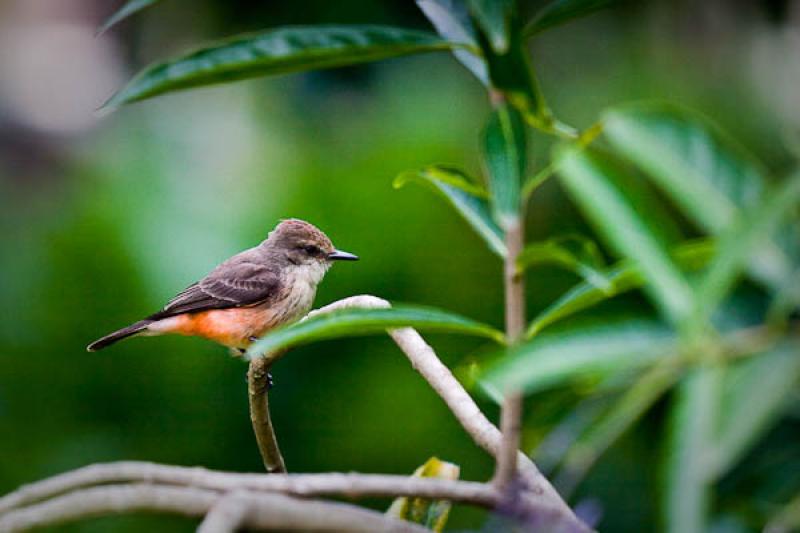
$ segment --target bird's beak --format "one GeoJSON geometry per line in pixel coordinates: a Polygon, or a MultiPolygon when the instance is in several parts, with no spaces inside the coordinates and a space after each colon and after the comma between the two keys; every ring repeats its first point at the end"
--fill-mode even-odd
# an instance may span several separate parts
{"type": "Polygon", "coordinates": [[[332,261],[339,260],[351,261],[355,261],[359,259],[356,255],[344,251],[336,250],[328,255],[327,259],[332,261]]]}

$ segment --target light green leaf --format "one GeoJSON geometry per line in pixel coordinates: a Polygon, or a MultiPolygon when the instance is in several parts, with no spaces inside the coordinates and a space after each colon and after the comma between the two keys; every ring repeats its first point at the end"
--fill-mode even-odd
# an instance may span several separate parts
{"type": "MultiPolygon", "coordinates": [[[[610,283],[606,291],[588,282],[581,283],[573,287],[555,302],[540,313],[530,324],[525,338],[532,338],[547,326],[574,314],[587,309],[617,295],[642,287],[646,281],[638,265],[630,260],[622,260],[607,270],[602,272],[603,277],[610,283]]],[[[715,253],[715,243],[711,240],[704,239],[695,241],[688,241],[675,248],[670,255],[681,269],[692,271],[705,267],[715,253]]]]}
{"type": "Polygon", "coordinates": [[[691,370],[678,387],[671,410],[666,463],[666,482],[664,494],[667,531],[671,533],[703,533],[707,531],[713,463],[713,432],[718,423],[721,386],[724,368],[718,365],[701,364],[691,370]]]}
{"type": "MultiPolygon", "coordinates": [[[[442,532],[446,523],[452,505],[449,500],[433,500],[422,498],[399,497],[395,499],[387,511],[386,515],[399,519],[421,524],[436,532],[442,532]]],[[[458,480],[460,473],[460,469],[458,465],[440,460],[433,456],[424,464],[415,470],[412,477],[421,478],[433,478],[453,480],[458,480]]]]}
{"type": "Polygon", "coordinates": [[[751,356],[735,365],[728,368],[724,379],[721,404],[719,430],[716,437],[714,473],[716,479],[722,477],[781,416],[788,396],[800,379],[800,340],[783,342],[763,354],[751,356]]]}
{"type": "Polygon", "coordinates": [[[469,0],[470,10],[477,24],[485,34],[495,53],[503,56],[509,50],[512,28],[512,18],[514,14],[515,4],[514,0],[469,0]]]}
{"type": "Polygon", "coordinates": [[[544,334],[530,341],[509,349],[499,358],[489,363],[478,375],[481,386],[495,399],[501,398],[504,390],[520,390],[530,394],[580,377],[647,366],[675,348],[675,338],[673,332],[664,325],[644,320],[628,320],[589,327],[572,328],[556,333],[544,334]]]}
{"type": "Polygon", "coordinates": [[[158,2],[160,0],[129,0],[118,10],[107,19],[106,19],[97,32],[98,36],[103,34],[118,23],[136,13],[158,2]]]}
{"type": "Polygon", "coordinates": [[[698,289],[698,321],[706,320],[728,293],[736,279],[754,255],[777,229],[781,223],[800,202],[800,172],[786,180],[757,207],[744,213],[727,229],[719,240],[718,253],[712,262],[698,289]]]}
{"type": "Polygon", "coordinates": [[[395,179],[393,184],[395,188],[401,187],[410,181],[416,181],[424,184],[441,194],[487,243],[492,251],[502,258],[506,256],[507,252],[502,232],[492,218],[487,199],[488,194],[482,185],[477,184],[460,171],[442,166],[430,166],[417,171],[406,172],[400,175],[395,179]]]}
{"type": "Polygon", "coordinates": [[[604,273],[604,261],[596,243],[590,239],[579,235],[566,235],[526,245],[518,257],[517,264],[519,271],[522,272],[531,266],[541,264],[554,264],[571,271],[585,279],[587,283],[606,293],[613,289],[611,283],[604,273]]]}
{"type": "Polygon", "coordinates": [[[520,216],[520,184],[526,168],[527,150],[527,139],[525,125],[519,112],[507,103],[503,103],[495,108],[483,133],[483,156],[491,194],[490,200],[493,216],[502,229],[506,229],[518,221],[520,216]]]}
{"type": "Polygon", "coordinates": [[[634,383],[570,448],[565,457],[555,483],[559,490],[569,494],[584,477],[600,456],[604,453],[674,384],[680,375],[681,367],[674,356],[658,362],[641,376],[634,383]]]}
{"type": "Polygon", "coordinates": [[[693,307],[693,296],[691,287],[669,256],[663,243],[658,237],[652,220],[648,220],[654,213],[638,212],[628,197],[628,190],[623,187],[622,177],[617,170],[594,154],[571,147],[561,152],[561,178],[571,196],[600,233],[616,251],[638,263],[647,282],[645,289],[666,317],[674,324],[680,324],[689,318],[693,307]]]}
{"type": "MultiPolygon", "coordinates": [[[[661,104],[647,104],[620,107],[612,110],[604,115],[604,132],[615,149],[643,169],[673,200],[692,220],[709,233],[717,235],[726,230],[742,212],[750,210],[760,203],[765,191],[765,173],[760,164],[710,122],[697,114],[676,106],[661,104]]],[[[791,273],[791,263],[784,252],[772,242],[765,241],[759,251],[759,261],[752,262],[750,270],[755,278],[773,288],[781,288],[791,273]]]]}
{"type": "Polygon", "coordinates": [[[590,14],[613,4],[619,0],[555,0],[539,11],[536,15],[524,28],[523,33],[526,37],[531,37],[547,29],[590,14]]]}
{"type": "Polygon", "coordinates": [[[288,348],[317,341],[338,338],[381,333],[388,329],[411,327],[430,331],[454,333],[488,338],[500,343],[504,343],[504,334],[492,327],[452,313],[436,309],[416,306],[396,306],[391,308],[381,309],[364,309],[356,308],[339,310],[328,313],[318,314],[305,320],[274,330],[253,344],[247,351],[247,357],[251,358],[275,353],[288,348]]]}
{"type": "MultiPolygon", "coordinates": [[[[416,0],[418,6],[442,37],[448,41],[468,43],[477,47],[475,36],[466,6],[462,0],[416,0]]],[[[460,49],[455,49],[452,54],[485,85],[489,84],[486,64],[481,56],[472,51],[460,49]]]]}
{"type": "Polygon", "coordinates": [[[105,107],[114,107],[174,91],[258,77],[350,65],[417,53],[457,48],[465,45],[444,40],[430,33],[393,27],[369,25],[321,25],[287,27],[238,36],[167,62],[148,67],[108,101],[105,107]]]}

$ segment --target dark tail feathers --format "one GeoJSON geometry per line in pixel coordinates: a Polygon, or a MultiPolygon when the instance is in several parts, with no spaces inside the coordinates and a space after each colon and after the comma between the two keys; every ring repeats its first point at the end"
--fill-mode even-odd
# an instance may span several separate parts
{"type": "Polygon", "coordinates": [[[94,352],[102,349],[121,340],[137,334],[146,329],[148,325],[153,322],[150,320],[142,320],[131,325],[111,333],[99,339],[92,343],[87,347],[87,351],[94,352]]]}

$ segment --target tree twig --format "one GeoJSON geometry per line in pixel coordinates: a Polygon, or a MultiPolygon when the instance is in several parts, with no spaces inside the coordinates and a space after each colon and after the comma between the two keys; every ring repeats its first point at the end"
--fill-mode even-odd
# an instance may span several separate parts
{"type": "Polygon", "coordinates": [[[525,329],[525,298],[524,277],[517,269],[517,259],[524,246],[524,229],[522,221],[518,219],[506,229],[506,243],[507,253],[504,264],[505,310],[506,335],[509,343],[514,343],[521,338],[525,329]]]}
{"type": "Polygon", "coordinates": [[[505,491],[512,486],[517,477],[517,456],[520,445],[522,402],[522,395],[516,391],[506,395],[501,414],[501,421],[502,443],[501,449],[497,456],[497,462],[493,482],[501,493],[505,491]]]}
{"type": "MultiPolygon", "coordinates": [[[[221,500],[218,492],[192,487],[163,486],[148,484],[128,485],[108,485],[79,490],[36,504],[0,515],[0,531],[10,533],[67,522],[87,517],[143,511],[169,512],[189,516],[204,516],[221,500]]],[[[280,493],[242,493],[237,497],[248,506],[240,526],[255,529],[293,529],[321,531],[391,531],[415,533],[428,532],[426,528],[388,517],[380,513],[349,504],[297,499],[280,493]]]]}
{"type": "Polygon", "coordinates": [[[267,358],[261,357],[250,361],[248,371],[248,392],[251,422],[261,456],[267,472],[272,473],[282,473],[286,472],[285,464],[279,448],[271,421],[268,401],[269,379],[269,371],[271,363],[267,358]]]}
{"type": "Polygon", "coordinates": [[[211,508],[208,512],[197,530],[197,533],[232,533],[239,529],[245,521],[250,510],[252,501],[241,491],[233,491],[220,498],[211,508]]]}

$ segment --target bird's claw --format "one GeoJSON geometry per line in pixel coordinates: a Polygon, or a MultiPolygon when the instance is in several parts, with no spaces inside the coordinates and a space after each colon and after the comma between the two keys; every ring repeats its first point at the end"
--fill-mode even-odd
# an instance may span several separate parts
{"type": "Polygon", "coordinates": [[[273,388],[274,384],[273,378],[271,373],[269,372],[268,371],[266,376],[267,382],[267,390],[271,390],[273,388]]]}

